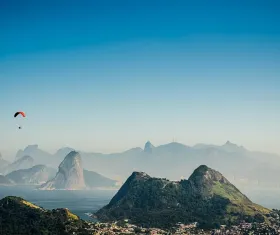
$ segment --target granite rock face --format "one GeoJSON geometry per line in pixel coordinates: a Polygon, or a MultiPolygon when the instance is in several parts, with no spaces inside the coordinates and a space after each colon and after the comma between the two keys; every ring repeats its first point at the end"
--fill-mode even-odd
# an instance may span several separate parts
{"type": "Polygon", "coordinates": [[[144,152],[148,153],[152,153],[154,147],[149,140],[145,145],[144,150],[144,152]]]}
{"type": "Polygon", "coordinates": [[[48,190],[59,189],[74,190],[78,190],[85,189],[86,187],[84,179],[82,161],[81,157],[79,153],[75,151],[71,151],[64,159],[59,166],[58,171],[55,177],[51,180],[41,186],[40,189],[48,190]]]}

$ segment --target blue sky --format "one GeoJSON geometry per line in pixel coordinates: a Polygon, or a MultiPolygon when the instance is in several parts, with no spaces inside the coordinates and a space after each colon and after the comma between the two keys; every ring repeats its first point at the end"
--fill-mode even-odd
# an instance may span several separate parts
{"type": "Polygon", "coordinates": [[[280,125],[280,29],[280,1],[151,1],[0,1],[0,105],[1,109],[0,152],[9,153],[30,144],[36,143],[44,149],[52,151],[64,146],[69,146],[88,151],[112,152],[143,145],[148,139],[156,145],[169,142],[175,137],[177,141],[190,145],[201,142],[208,143],[221,144],[229,140],[251,149],[280,153],[279,141],[280,125]],[[25,111],[27,116],[22,131],[16,128],[13,113],[19,110],[25,111]]]}

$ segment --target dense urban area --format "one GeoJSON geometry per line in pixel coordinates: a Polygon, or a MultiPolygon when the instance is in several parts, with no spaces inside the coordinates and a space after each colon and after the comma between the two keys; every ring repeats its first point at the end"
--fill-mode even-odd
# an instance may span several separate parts
{"type": "Polygon", "coordinates": [[[108,223],[91,223],[87,222],[88,228],[89,231],[93,231],[94,234],[105,235],[109,235],[134,234],[143,234],[141,235],[149,234],[153,235],[158,234],[167,235],[176,234],[189,235],[193,234],[218,235],[229,234],[227,235],[256,234],[262,235],[265,234],[271,235],[276,234],[280,234],[279,217],[276,217],[279,214],[275,213],[275,220],[271,216],[271,224],[265,223],[249,223],[243,222],[238,225],[228,227],[224,225],[220,225],[220,228],[215,229],[211,230],[204,230],[199,228],[197,223],[185,224],[178,223],[177,226],[166,230],[155,228],[144,228],[130,224],[126,221],[122,222],[108,223]]]}

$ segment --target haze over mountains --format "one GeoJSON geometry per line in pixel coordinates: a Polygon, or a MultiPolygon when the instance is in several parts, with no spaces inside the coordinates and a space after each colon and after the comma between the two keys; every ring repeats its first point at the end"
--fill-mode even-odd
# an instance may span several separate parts
{"type": "MultiPolygon", "coordinates": [[[[58,189],[78,190],[83,189],[107,189],[111,188],[114,189],[118,188],[119,183],[115,180],[110,179],[96,172],[83,169],[82,159],[79,153],[69,148],[67,149],[61,149],[58,153],[57,160],[61,158],[64,154],[66,154],[59,165],[58,170],[42,164],[34,165],[35,163],[34,159],[28,155],[25,155],[25,151],[19,151],[14,162],[2,165],[0,184],[1,185],[37,185],[41,189],[53,190],[58,189]]],[[[35,148],[35,153],[42,152],[37,146],[29,146],[26,151],[32,154],[31,148],[35,148]]],[[[47,156],[45,152],[43,156],[47,156]]],[[[35,162],[39,162],[37,158],[35,162]]],[[[2,160],[5,164],[6,160],[2,160]]]]}
{"type": "MultiPolygon", "coordinates": [[[[108,205],[99,210],[96,214],[101,221],[114,221],[129,218],[132,223],[142,226],[167,228],[179,222],[187,223],[198,222],[202,228],[213,228],[221,224],[231,225],[236,224],[244,220],[251,222],[263,222],[268,220],[271,210],[265,208],[254,203],[242,193],[219,172],[203,164],[198,167],[192,167],[200,162],[214,164],[230,172],[251,175],[253,171],[248,171],[252,169],[256,170],[262,165],[262,159],[258,159],[263,153],[250,152],[243,147],[228,142],[221,146],[206,145],[200,144],[193,147],[186,146],[179,143],[172,143],[156,147],[147,141],[144,149],[134,148],[122,153],[112,154],[88,153],[80,153],[70,148],[60,149],[54,156],[43,151],[36,146],[29,146],[27,152],[31,155],[26,155],[25,151],[21,151],[14,162],[8,165],[5,169],[14,169],[35,164],[38,160],[34,153],[45,153],[38,159],[46,161],[45,156],[49,156],[49,164],[55,156],[57,161],[66,154],[60,163],[57,171],[45,165],[37,165],[24,169],[17,169],[2,177],[0,184],[8,185],[19,184],[39,184],[48,181],[36,188],[44,190],[80,190],[104,187],[115,187],[117,182],[104,176],[98,172],[107,172],[107,175],[117,173],[123,177],[130,171],[134,171],[113,198],[108,205]],[[189,169],[192,173],[188,180],[184,179],[172,181],[165,179],[168,177],[153,177],[143,171],[135,171],[136,167],[155,172],[159,175],[171,175],[175,177],[180,174],[186,175],[189,169]],[[97,169],[98,173],[87,169],[93,168],[97,169]]],[[[267,154],[273,159],[277,161],[277,156],[267,154]]]]}
{"type": "Polygon", "coordinates": [[[44,165],[36,165],[32,167],[27,169],[22,169],[14,171],[6,175],[7,178],[16,184],[25,185],[38,185],[42,184],[46,182],[55,176],[56,172],[56,170],[52,168],[48,167],[44,165]]]}
{"type": "Polygon", "coordinates": [[[1,154],[0,152],[0,171],[1,173],[4,169],[4,168],[8,166],[9,162],[3,159],[2,155],[1,154]]]}
{"type": "Polygon", "coordinates": [[[0,185],[11,185],[14,183],[12,181],[5,176],[1,175],[0,176],[0,185]]]}
{"type": "Polygon", "coordinates": [[[20,157],[17,159],[12,163],[3,168],[2,173],[5,174],[11,173],[11,172],[24,169],[27,169],[34,166],[35,164],[34,160],[31,156],[27,155],[22,155],[24,156],[20,157]]]}
{"type": "Polygon", "coordinates": [[[112,187],[116,187],[116,181],[107,178],[95,172],[89,171],[83,169],[83,164],[82,159],[79,153],[75,151],[72,151],[66,155],[66,156],[59,166],[56,175],[51,179],[44,184],[42,184],[39,188],[43,190],[55,190],[57,189],[62,190],[66,189],[67,190],[80,190],[97,188],[101,187],[105,188],[112,187]]]}
{"type": "MultiPolygon", "coordinates": [[[[148,141],[145,145],[144,149],[140,148],[133,148],[124,152],[108,154],[79,152],[88,170],[93,171],[110,178],[123,181],[130,175],[132,171],[143,171],[148,173],[157,177],[165,177],[173,180],[177,180],[191,174],[192,170],[200,165],[204,164],[216,169],[221,172],[229,179],[237,185],[246,183],[253,186],[257,185],[279,187],[280,170],[278,170],[280,166],[280,156],[274,154],[252,151],[227,141],[224,145],[219,146],[215,145],[199,144],[192,147],[175,142],[154,147],[152,143],[148,141]]],[[[52,167],[56,169],[66,155],[72,151],[72,148],[63,148],[58,150],[54,155],[42,150],[36,145],[31,145],[17,153],[16,159],[26,155],[31,156],[34,160],[36,164],[44,164],[52,167]]]]}

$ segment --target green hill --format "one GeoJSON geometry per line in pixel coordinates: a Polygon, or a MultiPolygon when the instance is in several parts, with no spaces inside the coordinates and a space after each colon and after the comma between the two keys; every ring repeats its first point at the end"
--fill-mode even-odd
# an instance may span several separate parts
{"type": "Polygon", "coordinates": [[[10,234],[47,235],[55,235],[78,234],[94,234],[94,231],[89,231],[90,227],[87,223],[79,219],[79,217],[73,214],[69,210],[65,209],[46,210],[35,205],[21,198],[9,196],[4,198],[0,202],[0,219],[1,229],[0,234],[6,235],[10,234]]]}
{"type": "Polygon", "coordinates": [[[151,227],[169,227],[179,222],[185,223],[198,222],[202,228],[212,228],[221,224],[232,225],[242,220],[249,221],[266,221],[266,214],[270,212],[269,210],[253,203],[225,178],[218,172],[204,165],[202,165],[195,170],[188,180],[182,180],[179,182],[170,181],[166,179],[153,178],[142,172],[134,172],[127,180],[118,192],[112,199],[109,204],[97,212],[96,215],[101,221],[106,221],[128,219],[133,223],[140,225],[151,227]]]}

